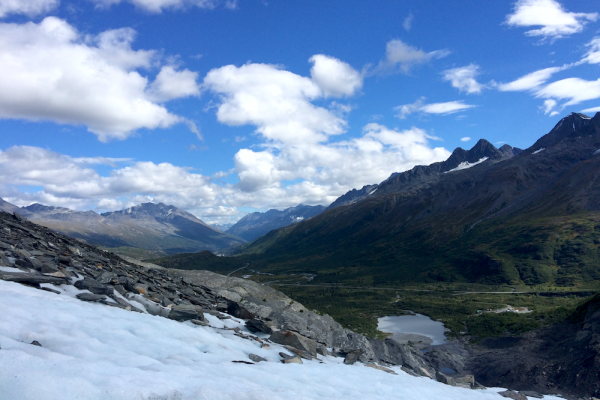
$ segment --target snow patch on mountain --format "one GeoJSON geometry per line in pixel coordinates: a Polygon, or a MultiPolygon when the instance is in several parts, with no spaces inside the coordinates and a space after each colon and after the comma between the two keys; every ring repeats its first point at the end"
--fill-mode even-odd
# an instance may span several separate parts
{"type": "Polygon", "coordinates": [[[545,151],[545,148],[541,148],[537,150],[532,153],[533,154],[537,154],[543,151],[544,149],[545,151]]]}
{"type": "Polygon", "coordinates": [[[600,149],[596,150],[592,155],[594,156],[598,154],[600,154],[600,149]]]}
{"type": "Polygon", "coordinates": [[[467,169],[482,163],[488,159],[488,157],[484,157],[473,163],[470,163],[467,161],[461,163],[456,167],[448,171],[447,171],[443,173],[447,173],[455,171],[467,169]]]}

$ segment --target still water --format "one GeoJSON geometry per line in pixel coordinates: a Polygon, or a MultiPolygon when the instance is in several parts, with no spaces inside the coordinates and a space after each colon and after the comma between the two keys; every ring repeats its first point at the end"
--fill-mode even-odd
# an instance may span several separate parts
{"type": "Polygon", "coordinates": [[[431,345],[440,345],[446,343],[445,331],[446,330],[442,322],[434,321],[427,316],[418,314],[413,315],[395,316],[387,316],[378,319],[378,330],[383,332],[392,333],[394,337],[399,337],[406,334],[414,334],[429,337],[432,341],[431,345]]]}

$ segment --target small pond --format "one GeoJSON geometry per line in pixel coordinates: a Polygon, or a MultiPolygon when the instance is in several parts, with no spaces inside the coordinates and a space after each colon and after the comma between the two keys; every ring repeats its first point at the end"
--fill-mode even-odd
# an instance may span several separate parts
{"type": "Polygon", "coordinates": [[[431,339],[431,345],[440,345],[446,343],[445,333],[446,329],[442,322],[434,321],[427,316],[419,314],[414,315],[392,316],[383,317],[378,319],[378,330],[388,333],[392,333],[391,338],[398,340],[407,339],[414,341],[413,337],[424,336],[431,339]]]}

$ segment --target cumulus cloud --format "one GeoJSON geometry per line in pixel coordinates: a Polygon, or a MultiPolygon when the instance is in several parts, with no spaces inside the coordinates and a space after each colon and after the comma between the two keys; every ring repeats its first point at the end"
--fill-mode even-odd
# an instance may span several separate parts
{"type": "Polygon", "coordinates": [[[528,36],[540,36],[544,39],[555,39],[571,35],[582,31],[585,25],[590,21],[595,21],[599,18],[599,13],[581,13],[567,12],[560,3],[554,0],[518,0],[515,5],[513,13],[507,16],[505,23],[510,26],[525,27],[539,26],[541,28],[529,30],[525,34],[528,36]]]}
{"type": "Polygon", "coordinates": [[[325,108],[314,106],[310,101],[323,97],[324,93],[319,85],[309,78],[297,75],[273,65],[263,64],[247,64],[240,67],[230,65],[211,70],[206,76],[203,83],[204,88],[213,92],[220,96],[220,103],[217,110],[217,120],[228,125],[239,126],[248,124],[257,126],[257,130],[265,139],[281,143],[317,143],[327,140],[327,136],[340,134],[345,131],[346,121],[325,108]]]}
{"type": "Polygon", "coordinates": [[[187,69],[180,71],[176,71],[174,66],[164,66],[159,73],[148,89],[148,93],[150,98],[158,102],[163,102],[179,98],[199,95],[200,91],[196,81],[198,74],[187,69]]]}
{"type": "Polygon", "coordinates": [[[49,12],[56,8],[59,4],[59,0],[0,0],[0,19],[10,14],[23,14],[32,17],[49,12]]]}
{"type": "Polygon", "coordinates": [[[162,105],[157,103],[158,97],[162,101],[198,93],[194,73],[187,70],[177,72],[171,67],[166,67],[161,70],[156,81],[149,85],[148,78],[141,75],[137,70],[151,68],[158,60],[155,50],[132,50],[131,45],[136,32],[129,28],[106,31],[96,36],[84,36],[66,22],[54,17],[48,17],[38,24],[31,22],[23,24],[0,24],[0,118],[13,119],[48,120],[63,124],[84,125],[103,141],[126,138],[139,128],[166,128],[181,122],[187,122],[191,129],[197,131],[192,123],[179,116],[172,114],[162,105]]]}
{"type": "Polygon", "coordinates": [[[537,88],[546,82],[554,74],[570,67],[570,65],[559,67],[555,67],[547,68],[530,73],[519,78],[512,82],[500,84],[497,86],[499,91],[524,91],[537,88]]]}
{"type": "Polygon", "coordinates": [[[230,0],[226,1],[216,0],[92,0],[100,6],[106,7],[123,2],[131,3],[137,7],[150,12],[159,13],[166,9],[179,9],[192,7],[196,7],[208,9],[212,9],[216,7],[220,4],[224,4],[226,8],[237,8],[237,2],[230,0]]]}
{"type": "Polygon", "coordinates": [[[443,73],[443,79],[450,82],[453,87],[457,88],[461,92],[465,92],[468,94],[480,94],[485,86],[477,82],[476,77],[479,73],[479,65],[471,64],[467,66],[446,70],[443,73]]]}
{"type": "Polygon", "coordinates": [[[424,102],[425,98],[421,98],[412,104],[408,104],[395,107],[394,110],[398,112],[397,117],[401,119],[405,119],[409,115],[413,113],[438,114],[447,115],[462,111],[477,106],[466,104],[462,101],[456,101],[440,103],[435,103],[425,104],[424,102]]]}
{"type": "Polygon", "coordinates": [[[333,141],[346,127],[344,116],[349,110],[336,102],[328,109],[316,106],[311,102],[325,98],[325,91],[310,78],[297,75],[271,65],[248,64],[240,67],[228,66],[210,71],[203,81],[203,87],[215,96],[216,111],[219,121],[231,125],[254,125],[261,143],[251,148],[241,148],[234,157],[235,169],[208,177],[181,166],[171,164],[103,158],[75,158],[34,147],[12,147],[0,153],[0,193],[17,204],[27,204],[35,201],[81,209],[121,208],[142,201],[159,201],[185,209],[210,222],[231,222],[241,217],[240,208],[283,208],[301,204],[328,204],[350,189],[384,180],[393,172],[401,172],[419,164],[428,164],[446,159],[450,154],[444,147],[433,147],[430,142],[436,139],[417,127],[403,130],[392,129],[377,123],[367,124],[358,138],[333,141]],[[237,172],[239,184],[217,183],[223,176],[237,172]],[[99,175],[96,164],[108,165],[109,172],[99,175]],[[24,186],[41,189],[28,194],[19,190],[24,186]]]}
{"type": "Polygon", "coordinates": [[[445,57],[451,53],[447,50],[439,50],[428,52],[418,49],[407,44],[398,39],[389,41],[386,45],[386,58],[380,62],[373,72],[378,73],[386,73],[395,72],[399,70],[404,73],[408,73],[414,66],[427,63],[434,59],[437,59],[445,57]]]}
{"type": "Polygon", "coordinates": [[[351,96],[362,87],[363,81],[362,75],[348,64],[330,56],[322,55],[314,55],[308,60],[314,65],[311,69],[311,76],[314,83],[321,88],[325,97],[334,97],[351,96]]]}

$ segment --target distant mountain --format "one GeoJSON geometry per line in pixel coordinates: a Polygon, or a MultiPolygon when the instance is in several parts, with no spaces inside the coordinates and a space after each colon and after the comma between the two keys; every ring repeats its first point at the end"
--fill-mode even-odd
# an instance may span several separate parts
{"type": "Polygon", "coordinates": [[[98,214],[92,211],[81,212],[59,207],[36,204],[20,208],[1,200],[0,209],[10,212],[19,212],[32,221],[56,230],[69,236],[84,240],[92,244],[113,248],[117,248],[116,252],[141,257],[147,257],[207,250],[214,251],[244,243],[243,239],[222,232],[206,224],[191,214],[176,207],[163,204],[146,203],[120,211],[98,214]]]}
{"type": "Polygon", "coordinates": [[[344,205],[330,209],[311,219],[271,232],[241,249],[241,257],[268,272],[308,272],[317,274],[313,282],[371,282],[376,285],[407,282],[469,281],[493,284],[502,283],[551,284],[575,286],[600,279],[598,244],[600,240],[600,112],[594,118],[573,113],[561,120],[553,130],[524,151],[504,145],[499,149],[482,139],[470,150],[456,149],[446,161],[425,166],[418,166],[406,172],[394,174],[375,188],[369,187],[344,205]]]}
{"type": "Polygon", "coordinates": [[[248,241],[251,241],[273,230],[293,224],[315,216],[326,210],[324,206],[309,206],[301,204],[295,207],[288,208],[282,211],[272,209],[264,213],[256,212],[247,215],[227,230],[227,233],[238,236],[248,241]]]}
{"type": "Polygon", "coordinates": [[[233,223],[229,223],[225,224],[210,224],[213,228],[217,229],[222,232],[225,232],[235,224],[233,223]]]}

